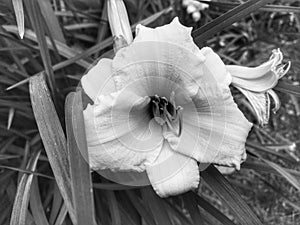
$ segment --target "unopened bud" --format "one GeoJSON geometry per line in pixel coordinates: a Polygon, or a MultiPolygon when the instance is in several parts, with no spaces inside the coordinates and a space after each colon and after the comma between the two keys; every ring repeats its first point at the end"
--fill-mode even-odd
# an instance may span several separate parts
{"type": "Polygon", "coordinates": [[[128,45],[132,42],[133,38],[129,21],[127,11],[124,4],[123,0],[108,0],[108,17],[111,30],[112,34],[114,38],[115,52],[121,48],[128,45]]]}

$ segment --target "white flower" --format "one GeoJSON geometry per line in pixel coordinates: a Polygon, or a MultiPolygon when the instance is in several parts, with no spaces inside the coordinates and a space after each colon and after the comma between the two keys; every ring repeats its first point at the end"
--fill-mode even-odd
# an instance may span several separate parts
{"type": "Polygon", "coordinates": [[[255,68],[232,65],[225,66],[233,77],[232,84],[240,90],[250,102],[254,109],[259,125],[265,125],[268,123],[270,111],[270,95],[274,101],[275,105],[273,111],[275,112],[279,109],[280,105],[279,99],[277,95],[272,89],[277,84],[279,79],[283,77],[286,74],[290,67],[290,61],[286,64],[282,65],[283,56],[280,49],[274,49],[272,55],[268,61],[261,65],[255,68]]]}
{"type": "Polygon", "coordinates": [[[83,89],[93,102],[84,111],[85,124],[90,162],[92,169],[120,172],[119,177],[127,172],[138,173],[146,173],[157,194],[163,197],[182,193],[197,188],[200,180],[198,162],[202,168],[211,163],[239,168],[241,162],[245,160],[245,143],[248,133],[252,126],[237,107],[232,98],[229,87],[232,78],[219,56],[207,47],[200,49],[194,44],[191,35],[191,28],[183,27],[176,17],[170,24],[153,29],[138,25],[135,38],[132,43],[118,51],[113,59],[101,59],[81,80],[83,89]]]}

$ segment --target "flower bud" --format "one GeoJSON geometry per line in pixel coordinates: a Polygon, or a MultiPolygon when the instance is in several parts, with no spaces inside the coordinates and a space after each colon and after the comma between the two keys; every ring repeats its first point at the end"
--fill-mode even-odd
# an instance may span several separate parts
{"type": "Polygon", "coordinates": [[[132,42],[133,38],[129,21],[128,16],[123,0],[108,0],[108,17],[111,30],[112,34],[114,38],[115,52],[121,48],[128,45],[132,42]]]}

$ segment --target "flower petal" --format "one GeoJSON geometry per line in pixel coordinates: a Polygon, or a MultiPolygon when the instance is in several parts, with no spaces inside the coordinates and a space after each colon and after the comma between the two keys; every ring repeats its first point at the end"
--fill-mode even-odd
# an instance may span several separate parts
{"type": "MultiPolygon", "coordinates": [[[[116,84],[117,89],[119,90],[126,86],[129,83],[138,79],[146,77],[157,77],[164,78],[173,82],[184,88],[192,86],[197,87],[196,82],[200,83],[204,74],[201,71],[201,64],[205,61],[205,57],[194,43],[190,34],[191,29],[183,26],[179,23],[178,19],[175,18],[171,24],[156,28],[155,29],[139,26],[138,30],[138,34],[133,43],[129,46],[120,50],[116,55],[113,61],[113,74],[116,84]]],[[[147,86],[153,88],[157,86],[158,87],[155,89],[164,90],[166,87],[165,83],[154,83],[150,81],[147,86]]]]}
{"type": "MultiPolygon", "coordinates": [[[[203,65],[203,72],[205,75],[206,80],[206,84],[209,77],[211,77],[215,79],[210,83],[218,83],[225,86],[229,86],[231,84],[232,80],[231,74],[228,72],[225,65],[221,59],[212,49],[208,47],[205,47],[201,49],[201,53],[205,56],[205,61],[203,65]]],[[[199,82],[199,86],[203,85],[199,82]]]]}
{"type": "Polygon", "coordinates": [[[163,132],[164,136],[169,142],[173,149],[178,152],[193,158],[201,163],[213,163],[226,166],[232,166],[238,169],[240,168],[240,164],[244,161],[246,156],[245,149],[245,144],[248,133],[252,126],[237,107],[233,100],[228,87],[224,87],[220,91],[220,86],[211,87],[202,86],[196,95],[192,97],[193,102],[183,106],[183,119],[182,134],[179,138],[169,132],[163,132]]]}
{"type": "Polygon", "coordinates": [[[136,28],[136,36],[134,40],[134,43],[141,42],[165,42],[180,46],[185,49],[192,52],[200,57],[204,58],[203,57],[199,52],[199,51],[198,47],[194,44],[193,39],[191,35],[192,27],[187,27],[182,25],[179,21],[178,17],[175,17],[170,24],[169,24],[155,28],[150,28],[139,24],[136,28]]]}
{"type": "Polygon", "coordinates": [[[281,104],[277,94],[271,89],[266,92],[272,97],[272,98],[274,102],[274,108],[272,110],[275,114],[279,109],[281,104]]]}
{"type": "Polygon", "coordinates": [[[162,150],[155,162],[146,168],[147,173],[150,181],[153,187],[157,194],[161,197],[167,197],[171,195],[177,195],[197,188],[199,184],[200,179],[198,166],[196,161],[184,155],[174,152],[171,148],[168,142],[164,142],[162,150]]]}
{"type": "Polygon", "coordinates": [[[124,90],[105,96],[101,95],[96,98],[94,105],[89,105],[84,112],[85,125],[86,129],[88,147],[90,162],[92,169],[107,169],[126,171],[136,171],[140,172],[144,170],[145,166],[153,162],[160,152],[162,145],[161,127],[153,121],[151,121],[148,113],[148,107],[149,99],[137,96],[133,93],[124,90]]]}
{"type": "Polygon", "coordinates": [[[101,95],[106,95],[111,93],[115,91],[115,87],[114,82],[111,76],[112,74],[112,60],[110,59],[103,58],[94,66],[81,78],[81,84],[86,94],[94,101],[101,91],[101,95]]]}
{"type": "Polygon", "coordinates": [[[156,95],[169,98],[173,91],[178,95],[179,92],[184,93],[188,89],[197,90],[198,84],[202,82],[204,78],[204,75],[201,69],[202,67],[203,61],[199,60],[195,55],[179,46],[176,46],[168,43],[156,42],[144,42],[140,43],[134,43],[130,46],[119,51],[113,61],[113,75],[117,90],[125,88],[129,85],[139,82],[141,85],[134,85],[136,94],[143,96],[152,96],[156,95]]]}
{"type": "Polygon", "coordinates": [[[269,119],[270,115],[270,99],[268,94],[266,93],[268,92],[262,93],[260,93],[252,92],[242,88],[238,88],[248,100],[252,106],[254,110],[256,115],[255,115],[258,121],[258,124],[263,126],[264,125],[268,124],[269,119]]]}

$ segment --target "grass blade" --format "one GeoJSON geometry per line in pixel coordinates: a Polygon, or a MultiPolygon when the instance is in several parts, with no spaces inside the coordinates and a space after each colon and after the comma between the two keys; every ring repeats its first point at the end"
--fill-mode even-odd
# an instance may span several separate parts
{"type": "Polygon", "coordinates": [[[25,29],[24,20],[24,13],[23,4],[23,0],[12,0],[12,2],[15,13],[18,29],[19,35],[22,40],[23,38],[25,29]]]}
{"type": "MultiPolygon", "coordinates": [[[[30,196],[30,189],[33,178],[33,174],[23,174],[19,183],[13,207],[10,223],[10,225],[25,225],[26,221],[26,216],[28,209],[28,204],[30,196]]],[[[30,160],[28,163],[27,169],[30,170],[35,170],[40,153],[38,150],[30,160]]]]}
{"type": "Polygon", "coordinates": [[[194,38],[194,42],[198,45],[200,45],[214,35],[223,30],[227,27],[231,25],[241,19],[247,16],[251,13],[255,11],[269,3],[273,2],[275,0],[250,0],[240,5],[220,16],[209,23],[201,27],[193,32],[192,35],[194,38]]]}
{"type": "Polygon", "coordinates": [[[65,106],[67,138],[67,146],[70,164],[71,184],[74,207],[76,215],[77,220],[77,224],[95,224],[94,213],[94,208],[92,186],[91,178],[90,173],[90,168],[88,162],[88,156],[86,138],[84,126],[83,112],[81,95],[81,91],[77,91],[76,93],[71,93],[67,96],[65,106]]]}
{"type": "Polygon", "coordinates": [[[232,211],[235,215],[237,220],[242,224],[247,225],[262,225],[262,224],[246,203],[244,201],[241,197],[219,171],[211,164],[206,170],[201,173],[201,176],[209,186],[223,201],[232,211]]]}
{"type": "Polygon", "coordinates": [[[31,77],[30,82],[30,96],[33,110],[36,120],[40,134],[42,140],[52,169],[57,183],[68,210],[73,221],[75,221],[75,214],[73,210],[71,186],[70,183],[71,182],[69,170],[69,163],[67,155],[66,141],[64,133],[60,123],[47,87],[42,75],[31,77]]]}

